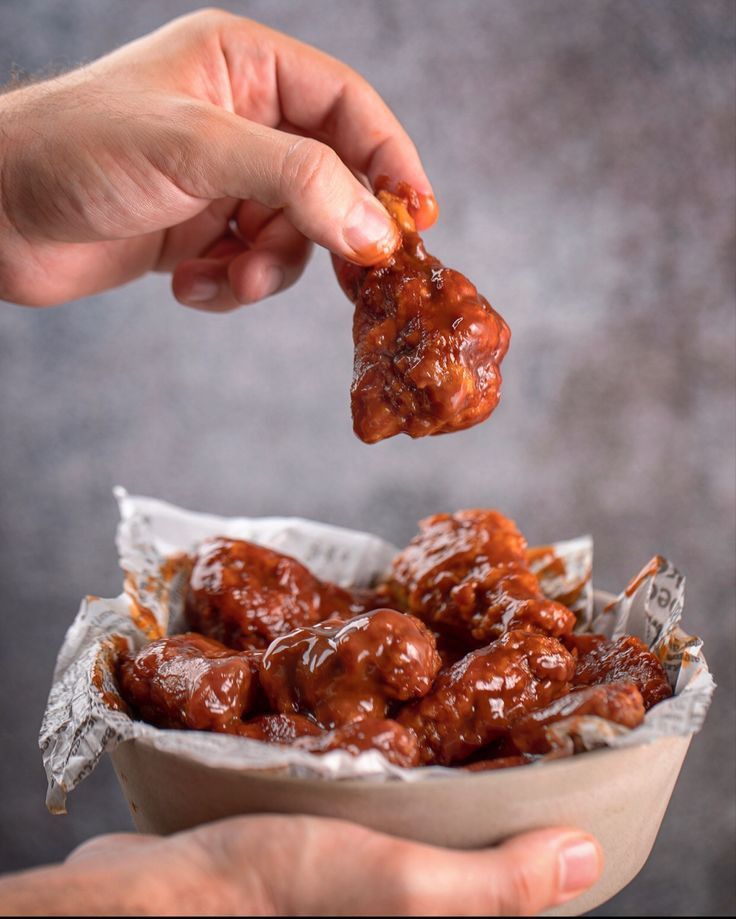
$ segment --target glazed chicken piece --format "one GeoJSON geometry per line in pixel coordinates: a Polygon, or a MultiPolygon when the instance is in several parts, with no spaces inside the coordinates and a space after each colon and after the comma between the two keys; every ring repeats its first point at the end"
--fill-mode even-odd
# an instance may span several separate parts
{"type": "Polygon", "coordinates": [[[351,396],[354,431],[367,444],[402,433],[417,437],[454,432],[485,421],[499,402],[501,382],[499,365],[508,349],[510,333],[506,324],[469,280],[427,253],[412,216],[420,207],[419,195],[405,183],[399,183],[395,194],[387,189],[388,181],[380,178],[377,184],[378,198],[394,219],[402,236],[398,249],[382,264],[367,268],[336,260],[336,271],[343,290],[356,307],[353,328],[355,351],[351,396]]]}
{"type": "Polygon", "coordinates": [[[523,754],[480,760],[459,767],[465,770],[475,772],[482,772],[531,764],[535,761],[535,757],[523,754]]]}
{"type": "Polygon", "coordinates": [[[193,567],[186,604],[187,619],[192,628],[231,647],[239,649],[265,649],[276,638],[300,626],[315,624],[329,618],[350,618],[365,610],[365,597],[354,597],[350,592],[330,583],[320,581],[303,565],[291,557],[247,541],[219,537],[203,541],[193,567]]]}
{"type": "Polygon", "coordinates": [[[244,717],[257,706],[260,695],[258,679],[258,654],[235,651],[199,634],[187,633],[163,638],[150,643],[137,653],[124,655],[118,665],[118,681],[121,695],[143,720],[161,727],[207,730],[226,733],[239,733],[244,717]]]}
{"type": "Polygon", "coordinates": [[[672,690],[663,667],[658,659],[638,637],[626,635],[613,641],[606,641],[598,644],[578,659],[574,681],[577,686],[629,681],[637,686],[647,710],[656,704],[672,695],[672,690]]]}
{"type": "Polygon", "coordinates": [[[339,748],[355,756],[370,750],[378,750],[391,763],[404,767],[412,767],[419,764],[419,755],[417,739],[413,733],[393,720],[368,718],[338,727],[329,732],[317,737],[306,737],[297,741],[293,746],[317,754],[323,754],[339,748]]]}
{"type": "Polygon", "coordinates": [[[397,717],[398,722],[413,730],[418,737],[421,762],[447,765],[466,759],[477,750],[508,734],[513,723],[527,712],[545,705],[567,692],[575,670],[575,661],[557,639],[531,632],[510,631],[488,646],[474,651],[448,669],[441,672],[428,695],[402,710],[397,717]]]}
{"type": "Polygon", "coordinates": [[[342,622],[326,622],[321,625],[297,629],[272,643],[261,660],[260,680],[272,708],[282,714],[300,713],[312,716],[324,727],[329,729],[365,718],[385,718],[392,702],[410,700],[427,694],[440,667],[440,661],[432,634],[419,620],[393,610],[382,609],[342,622]]]}
{"type": "Polygon", "coordinates": [[[316,754],[324,754],[341,748],[354,756],[369,750],[379,750],[389,762],[409,768],[418,764],[418,744],[414,734],[393,720],[369,718],[347,724],[326,732],[305,716],[297,714],[270,714],[257,717],[242,725],[238,733],[243,736],[269,743],[287,745],[316,754]]]}
{"type": "Polygon", "coordinates": [[[547,728],[566,719],[586,716],[595,716],[629,728],[637,727],[644,719],[645,711],[641,693],[632,682],[616,682],[577,689],[545,706],[519,718],[512,726],[511,741],[522,754],[545,754],[556,748],[559,742],[547,728]]]}
{"type": "Polygon", "coordinates": [[[289,715],[283,714],[265,714],[249,720],[240,726],[238,733],[241,736],[273,744],[290,745],[300,738],[323,735],[322,729],[312,721],[304,716],[296,714],[289,715]]]}
{"type": "Polygon", "coordinates": [[[574,656],[581,657],[600,645],[609,641],[605,635],[597,633],[582,633],[573,633],[560,638],[563,643],[574,656]]]}
{"type": "Polygon", "coordinates": [[[513,629],[529,629],[558,637],[571,633],[576,621],[575,616],[567,607],[544,597],[537,578],[528,568],[525,539],[512,520],[493,510],[464,510],[456,513],[435,515],[420,521],[420,532],[394,560],[388,589],[399,607],[420,618],[437,631],[449,637],[478,646],[486,643],[513,629]]]}

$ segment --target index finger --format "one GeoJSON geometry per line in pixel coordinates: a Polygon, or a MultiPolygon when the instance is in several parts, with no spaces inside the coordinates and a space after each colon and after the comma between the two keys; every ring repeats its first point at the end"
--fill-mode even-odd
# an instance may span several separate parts
{"type": "Polygon", "coordinates": [[[321,51],[283,34],[239,17],[230,17],[220,25],[220,41],[228,65],[235,112],[254,119],[253,102],[257,90],[268,94],[257,103],[268,108],[272,117],[278,112],[279,120],[329,144],[347,165],[366,176],[373,186],[379,176],[386,175],[395,181],[405,181],[419,193],[423,203],[415,216],[420,230],[430,226],[436,220],[437,208],[432,188],[414,144],[398,120],[374,88],[352,68],[321,51]],[[253,84],[254,78],[260,81],[256,88],[253,84]]]}

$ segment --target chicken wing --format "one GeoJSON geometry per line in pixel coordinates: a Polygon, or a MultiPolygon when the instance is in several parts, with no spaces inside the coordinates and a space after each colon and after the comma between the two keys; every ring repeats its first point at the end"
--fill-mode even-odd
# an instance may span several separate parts
{"type": "Polygon", "coordinates": [[[232,650],[211,639],[195,633],[187,633],[155,640],[137,653],[124,655],[118,663],[118,681],[122,697],[143,720],[162,727],[208,730],[226,733],[238,733],[244,716],[252,711],[259,699],[258,666],[259,654],[232,650]]]}
{"type": "Polygon", "coordinates": [[[300,626],[312,625],[329,618],[347,619],[363,611],[365,607],[364,597],[358,597],[334,584],[320,581],[303,565],[291,557],[246,541],[219,537],[205,541],[201,546],[193,567],[186,604],[187,619],[192,628],[231,647],[241,649],[264,649],[276,638],[300,626]]]}
{"type": "Polygon", "coordinates": [[[448,765],[465,759],[477,750],[508,734],[513,722],[531,710],[547,704],[568,691],[575,668],[574,658],[555,638],[519,630],[509,632],[488,646],[471,653],[438,676],[430,693],[400,712],[396,719],[418,735],[421,762],[448,765]]]}
{"type": "Polygon", "coordinates": [[[544,597],[537,578],[528,568],[525,539],[511,520],[495,510],[465,510],[452,514],[440,514],[421,520],[419,533],[394,560],[388,588],[399,606],[424,621],[439,632],[477,646],[499,637],[505,630],[520,629],[538,631],[558,637],[571,633],[576,621],[575,616],[567,607],[544,597]]]}
{"type": "Polygon", "coordinates": [[[310,714],[324,727],[329,729],[368,717],[385,718],[391,702],[414,699],[428,692],[440,667],[440,661],[432,634],[420,621],[397,611],[382,609],[342,622],[326,622],[321,625],[297,629],[273,642],[261,660],[260,679],[272,708],[278,712],[310,714]]]}
{"type": "Polygon", "coordinates": [[[354,431],[365,443],[373,443],[403,432],[414,438],[457,431],[485,421],[499,401],[501,383],[500,364],[509,346],[509,327],[469,280],[427,253],[412,216],[419,207],[419,197],[408,185],[400,182],[394,194],[388,190],[388,181],[382,178],[377,184],[378,197],[394,219],[401,233],[401,245],[384,263],[367,269],[337,260],[335,269],[342,287],[355,306],[353,332],[355,352],[351,397],[354,431]]]}

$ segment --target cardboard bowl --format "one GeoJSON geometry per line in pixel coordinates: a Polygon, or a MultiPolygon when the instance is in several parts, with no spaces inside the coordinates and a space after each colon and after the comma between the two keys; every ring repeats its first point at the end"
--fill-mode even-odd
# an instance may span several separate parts
{"type": "MultiPolygon", "coordinates": [[[[147,737],[124,741],[109,754],[138,830],[145,833],[168,834],[234,815],[261,813],[295,813],[346,819],[389,834],[440,846],[463,848],[485,847],[527,830],[558,826],[576,826],[596,836],[602,847],[606,863],[600,882],[580,896],[545,913],[551,916],[580,915],[603,903],[626,886],[642,868],[650,854],[690,742],[691,736],[671,736],[643,745],[614,749],[603,749],[537,765],[480,772],[465,772],[458,778],[435,777],[414,783],[395,781],[300,779],[275,770],[208,766],[189,756],[158,750],[147,737]]],[[[611,597],[596,591],[598,605],[611,597]]]]}

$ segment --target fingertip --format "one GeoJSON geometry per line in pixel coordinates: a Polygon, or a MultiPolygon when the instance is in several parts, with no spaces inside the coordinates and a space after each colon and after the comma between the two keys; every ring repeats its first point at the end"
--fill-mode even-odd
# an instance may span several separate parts
{"type": "Polygon", "coordinates": [[[374,196],[366,196],[352,206],[345,219],[343,229],[343,238],[348,250],[337,254],[361,265],[372,265],[389,257],[400,244],[401,234],[396,224],[382,204],[374,196]]]}
{"type": "Polygon", "coordinates": [[[568,899],[577,895],[590,887],[600,878],[604,865],[604,857],[602,849],[597,840],[588,834],[578,832],[562,840],[558,853],[559,869],[559,888],[563,899],[568,899]]]}

